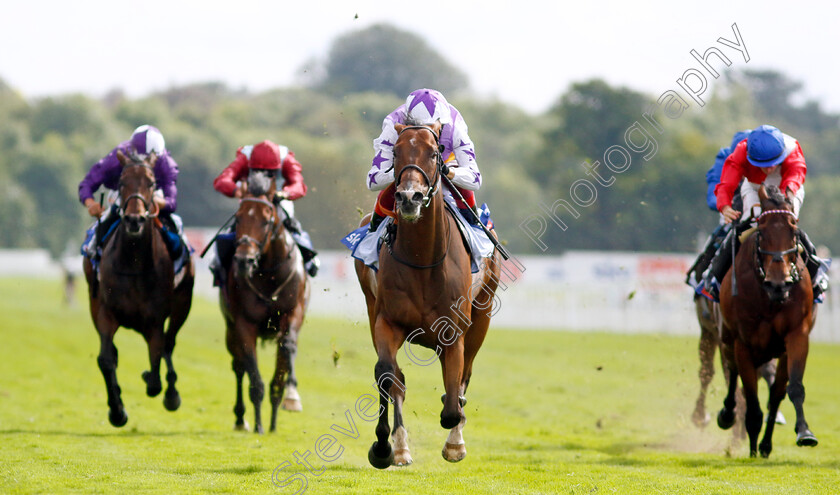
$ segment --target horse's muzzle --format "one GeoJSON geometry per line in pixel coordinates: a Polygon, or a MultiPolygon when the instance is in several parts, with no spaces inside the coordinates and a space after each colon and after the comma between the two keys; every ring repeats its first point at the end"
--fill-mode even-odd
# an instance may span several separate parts
{"type": "Polygon", "coordinates": [[[420,192],[409,189],[409,190],[395,192],[395,202],[396,208],[401,217],[409,221],[416,221],[420,216],[420,211],[423,204],[424,195],[420,192]]]}
{"type": "Polygon", "coordinates": [[[236,254],[234,257],[234,263],[235,275],[247,277],[252,277],[254,272],[257,267],[257,257],[249,254],[245,255],[236,254]]]}
{"type": "Polygon", "coordinates": [[[145,224],[146,217],[138,214],[126,214],[123,219],[125,221],[127,234],[135,237],[141,235],[143,232],[143,228],[145,224]]]}
{"type": "Polygon", "coordinates": [[[762,285],[772,302],[782,302],[788,299],[791,290],[795,284],[792,279],[788,278],[782,283],[765,280],[762,285]]]}

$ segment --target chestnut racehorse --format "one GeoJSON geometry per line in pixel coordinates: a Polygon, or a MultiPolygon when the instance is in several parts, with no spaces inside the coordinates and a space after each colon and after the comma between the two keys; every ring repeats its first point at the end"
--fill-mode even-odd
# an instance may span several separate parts
{"type": "Polygon", "coordinates": [[[241,200],[236,216],[236,249],[224,286],[220,290],[220,306],[226,325],[226,345],[233,359],[233,368],[236,378],[235,429],[247,430],[242,385],[244,374],[248,374],[250,384],[249,393],[254,409],[254,433],[264,433],[261,418],[261,405],[264,395],[264,385],[258,367],[256,349],[257,338],[276,341],[278,346],[274,376],[270,384],[270,400],[272,408],[270,431],[275,431],[278,406],[291,411],[301,411],[301,406],[294,366],[299,335],[309,301],[310,287],[300,252],[291,235],[284,227],[283,219],[271,199],[275,197],[276,185],[274,179],[252,171],[248,180],[248,191],[241,200]]]}
{"type": "Polygon", "coordinates": [[[176,288],[173,273],[173,263],[157,224],[158,211],[154,203],[155,177],[153,170],[156,159],[154,153],[142,161],[127,157],[121,152],[117,152],[122,168],[119,184],[119,212],[121,220],[104,246],[98,274],[86,256],[83,266],[89,289],[91,315],[100,337],[99,366],[105,380],[109,407],[109,420],[113,426],[124,426],[128,419],[121,398],[121,391],[116,376],[117,350],[113,342],[114,335],[119,327],[133,328],[144,337],[148,345],[151,369],[142,374],[148,396],[155,397],[161,392],[160,361],[162,357],[167,365],[167,387],[163,402],[166,409],[173,411],[178,409],[181,399],[175,387],[177,376],[172,363],[172,357],[177,333],[189,314],[195,273],[193,259],[183,268],[184,276],[176,288]],[[169,322],[165,333],[163,328],[168,317],[169,322]]]}
{"type": "Polygon", "coordinates": [[[762,212],[758,217],[757,230],[744,240],[732,267],[724,278],[720,294],[722,353],[731,378],[723,407],[717,416],[720,428],[729,428],[734,422],[736,376],[741,377],[746,404],[745,424],[750,442],[750,457],[755,456],[758,450],[762,457],[768,457],[772,450],[772,436],[778,407],[786,392],[794,406],[796,414],[795,430],[798,446],[815,446],[818,442],[805,420],[803,406],[805,395],[803,379],[809,344],[809,335],[814,323],[814,305],[810,276],[799,254],[800,248],[797,241],[797,222],[790,199],[783,196],[775,186],[763,187],[759,190],[762,212]],[[757,367],[774,358],[779,358],[775,381],[771,389],[765,432],[761,444],[757,445],[763,419],[757,393],[757,367]],[[737,296],[732,286],[737,285],[737,296]]]}
{"type": "MultiPolygon", "coordinates": [[[[463,437],[465,393],[471,377],[473,361],[484,339],[489,326],[494,294],[499,282],[500,262],[498,251],[482,265],[478,273],[471,275],[471,258],[461,239],[456,221],[446,208],[441,189],[441,156],[439,148],[440,122],[427,125],[394,125],[399,136],[394,146],[394,161],[396,214],[389,242],[380,248],[378,272],[357,260],[354,265],[365,297],[373,342],[378,358],[374,372],[380,395],[380,413],[376,430],[376,439],[369,451],[369,460],[374,467],[383,469],[391,465],[406,465],[412,462],[402,415],[405,396],[405,378],[397,362],[397,352],[406,341],[406,354],[414,356],[411,345],[434,349],[441,364],[445,390],[439,424],[450,431],[442,452],[445,460],[459,462],[466,454],[463,437]],[[394,427],[390,429],[388,419],[389,401],[394,405],[394,427]],[[389,442],[389,435],[393,435],[394,447],[389,442]]],[[[433,363],[433,358],[422,363],[433,363]]]]}

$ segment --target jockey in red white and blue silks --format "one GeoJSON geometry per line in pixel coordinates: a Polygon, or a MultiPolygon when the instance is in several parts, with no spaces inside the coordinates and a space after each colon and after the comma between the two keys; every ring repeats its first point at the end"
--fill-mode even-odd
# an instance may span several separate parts
{"type": "Polygon", "coordinates": [[[731,208],[733,197],[742,179],[746,179],[740,187],[744,208],[744,219],[748,216],[752,207],[759,204],[758,191],[761,185],[776,185],[784,195],[788,189],[794,194],[793,210],[797,219],[804,197],[804,185],[807,169],[802,150],[797,140],[772,126],[762,125],[736,146],[725,162],[722,170],[720,183],[715,188],[718,209],[729,222],[738,218],[738,213],[731,208]]]}
{"type": "MultiPolygon", "coordinates": [[[[465,199],[466,204],[456,199],[456,203],[459,208],[475,208],[475,197],[474,192],[480,188],[482,180],[476,161],[474,145],[469,137],[466,123],[457,109],[449,103],[440,92],[432,89],[418,89],[409,94],[405,103],[386,116],[382,125],[382,133],[373,142],[375,154],[367,180],[367,187],[373,191],[379,191],[374,212],[381,217],[394,215],[394,191],[393,148],[398,136],[394,124],[405,124],[408,119],[419,124],[429,124],[439,120],[442,125],[440,143],[443,147],[442,157],[454,175],[451,180],[465,199]]],[[[445,186],[445,194],[451,194],[445,186]]]]}

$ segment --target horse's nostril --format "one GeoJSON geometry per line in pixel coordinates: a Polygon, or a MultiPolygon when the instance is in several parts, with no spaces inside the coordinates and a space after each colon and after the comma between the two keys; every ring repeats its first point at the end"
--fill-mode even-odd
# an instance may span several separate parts
{"type": "Polygon", "coordinates": [[[412,197],[412,202],[420,202],[423,198],[423,194],[419,192],[415,192],[412,197]]]}

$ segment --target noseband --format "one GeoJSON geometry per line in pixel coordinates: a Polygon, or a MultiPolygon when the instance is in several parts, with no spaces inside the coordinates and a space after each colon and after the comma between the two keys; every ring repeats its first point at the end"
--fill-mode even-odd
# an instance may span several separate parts
{"type": "MultiPolygon", "coordinates": [[[[143,204],[145,209],[145,213],[142,218],[145,219],[158,217],[159,211],[157,211],[153,214],[150,213],[155,201],[148,201],[142,194],[134,193],[124,199],[120,198],[120,204],[118,208],[120,219],[124,219],[126,213],[126,209],[129,202],[134,199],[140,200],[143,204]]],[[[152,171],[153,178],[151,188],[154,192],[155,185],[153,168],[146,164],[131,157],[131,162],[124,165],[126,167],[143,167],[152,171]]],[[[122,185],[122,177],[120,180],[120,185],[122,185]]]]}
{"type": "Polygon", "coordinates": [[[266,205],[270,207],[273,213],[269,221],[269,228],[263,240],[259,241],[248,235],[244,235],[238,239],[237,238],[236,245],[237,247],[243,244],[250,243],[254,244],[257,248],[258,252],[262,254],[267,244],[272,240],[276,238],[278,224],[276,221],[276,207],[269,201],[259,198],[244,198],[239,202],[254,202],[266,205]]]}
{"type": "Polygon", "coordinates": [[[432,198],[440,189],[440,174],[443,163],[441,152],[441,147],[439,143],[439,135],[430,127],[423,125],[406,126],[400,133],[400,135],[407,130],[412,129],[425,129],[432,133],[435,138],[436,148],[435,154],[436,166],[434,179],[430,179],[427,174],[422,168],[415,164],[408,164],[402,167],[395,179],[395,188],[399,186],[404,172],[410,169],[417,170],[423,177],[429,187],[423,198],[423,208],[428,207],[432,198]]]}
{"type": "MultiPolygon", "coordinates": [[[[759,255],[768,255],[772,257],[772,262],[783,262],[785,256],[799,251],[799,244],[795,241],[794,247],[783,251],[774,251],[762,249],[760,245],[762,237],[760,228],[757,232],[755,258],[756,270],[761,281],[765,281],[766,274],[759,255]]],[[[758,218],[759,220],[766,215],[773,214],[784,214],[796,217],[793,212],[786,210],[768,210],[761,213],[758,218]]],[[[791,264],[791,275],[794,284],[801,280],[801,276],[796,266],[796,257],[791,264]]]]}

